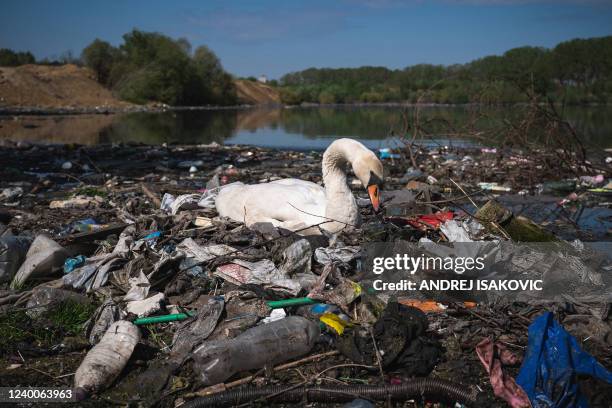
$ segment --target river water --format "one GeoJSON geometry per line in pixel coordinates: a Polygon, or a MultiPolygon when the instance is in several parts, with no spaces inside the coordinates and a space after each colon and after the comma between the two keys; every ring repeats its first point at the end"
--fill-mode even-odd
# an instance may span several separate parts
{"type": "MultiPolygon", "coordinates": [[[[105,115],[22,116],[0,116],[0,138],[45,143],[69,143],[88,144],[131,142],[149,144],[176,143],[192,143],[205,144],[213,142],[229,144],[250,144],[268,147],[298,149],[323,149],[334,139],[345,136],[359,139],[372,148],[394,146],[399,134],[404,134],[405,121],[415,124],[417,112],[414,108],[379,106],[353,106],[349,107],[301,107],[297,108],[172,111],[160,113],[136,113],[105,115]]],[[[489,108],[471,107],[424,107],[418,111],[418,123],[430,134],[425,138],[427,144],[494,144],[503,137],[503,125],[505,121],[516,121],[525,114],[526,108],[520,107],[489,108]],[[484,140],[475,136],[483,129],[488,132],[484,140]]],[[[612,147],[612,107],[576,107],[566,110],[563,115],[579,131],[588,147],[598,150],[612,147]]]]}
{"type": "MultiPolygon", "coordinates": [[[[17,116],[0,115],[0,139],[5,138],[41,143],[73,143],[89,145],[115,143],[138,143],[154,145],[165,143],[206,144],[213,142],[229,144],[247,144],[294,150],[322,150],[335,138],[348,137],[358,139],[373,149],[391,147],[397,143],[406,122],[413,123],[417,120],[414,108],[406,110],[396,107],[353,106],[349,107],[313,107],[262,109],[242,109],[175,111],[160,113],[136,113],[109,115],[17,116]]],[[[509,122],[518,123],[525,113],[522,108],[428,107],[419,110],[418,121],[429,134],[421,142],[430,145],[481,145],[494,146],[504,139],[504,130],[509,122]]],[[[573,207],[563,211],[555,204],[560,198],[531,197],[505,204],[518,214],[529,216],[538,222],[550,223],[562,216],[580,227],[581,234],[574,229],[554,231],[561,237],[571,240],[577,236],[589,240],[609,240],[612,226],[612,211],[603,205],[589,208],[573,207]]],[[[612,148],[612,107],[571,108],[565,113],[567,120],[576,128],[588,149],[602,153],[603,149],[612,148]]],[[[536,133],[542,130],[536,127],[536,133]]]]}

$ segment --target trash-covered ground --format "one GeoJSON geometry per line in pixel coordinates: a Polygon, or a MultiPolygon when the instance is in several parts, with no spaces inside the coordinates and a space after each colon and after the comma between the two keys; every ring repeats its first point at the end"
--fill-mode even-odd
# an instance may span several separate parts
{"type": "MultiPolygon", "coordinates": [[[[380,151],[386,169],[382,214],[374,214],[364,189],[349,177],[364,219],[363,226],[333,236],[303,236],[265,224],[254,230],[217,216],[213,192],[232,181],[255,183],[289,177],[321,182],[321,152],[288,152],[251,147],[110,145],[100,146],[6,144],[0,148],[0,383],[4,386],[48,386],[78,389],[79,405],[206,406],[266,406],[272,404],[320,406],[457,406],[522,407],[547,394],[561,406],[608,407],[612,392],[608,369],[612,369],[612,319],[609,299],[536,304],[516,302],[435,302],[423,295],[412,299],[368,290],[360,284],[364,277],[363,248],[368,242],[417,241],[426,238],[435,242],[478,240],[595,242],[611,240],[612,210],[611,159],[605,157],[591,167],[560,171],[553,153],[526,156],[517,151],[490,149],[422,149],[413,161],[396,151],[380,151]],[[543,369],[552,359],[559,369],[543,369]],[[474,237],[472,227],[486,232],[474,237]]],[[[607,258],[602,279],[608,283],[612,269],[607,258]]]]}

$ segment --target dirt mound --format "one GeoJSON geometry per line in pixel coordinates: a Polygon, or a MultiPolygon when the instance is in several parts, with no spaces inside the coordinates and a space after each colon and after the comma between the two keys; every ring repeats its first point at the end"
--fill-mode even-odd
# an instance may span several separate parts
{"type": "MultiPolygon", "coordinates": [[[[17,67],[0,67],[0,109],[7,108],[64,109],[76,108],[88,110],[107,109],[120,109],[137,106],[115,98],[111,91],[96,82],[93,72],[88,69],[68,64],[63,66],[25,65],[17,67]]],[[[235,83],[240,103],[254,105],[271,105],[281,103],[278,91],[271,87],[261,83],[236,79],[235,83]]]]}
{"type": "Polygon", "coordinates": [[[83,107],[92,108],[101,107],[120,108],[130,106],[130,104],[116,99],[109,90],[97,83],[93,73],[88,69],[69,64],[60,66],[27,65],[16,67],[0,67],[0,107],[25,107],[54,108],[83,107]]]}
{"type": "Polygon", "coordinates": [[[255,105],[265,105],[280,104],[280,99],[279,92],[275,89],[262,83],[245,80],[236,80],[235,83],[240,103],[255,105]]]}

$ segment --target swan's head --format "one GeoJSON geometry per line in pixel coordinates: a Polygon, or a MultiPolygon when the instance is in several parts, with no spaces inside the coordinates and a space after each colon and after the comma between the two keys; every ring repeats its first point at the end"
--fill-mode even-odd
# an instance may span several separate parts
{"type": "Polygon", "coordinates": [[[366,150],[360,154],[352,162],[353,171],[362,184],[367,190],[373,207],[376,213],[379,211],[380,205],[380,193],[383,183],[383,165],[375,154],[371,150],[366,150]]]}
{"type": "Polygon", "coordinates": [[[370,199],[375,211],[378,211],[380,207],[380,191],[383,181],[383,166],[375,153],[370,150],[361,143],[355,140],[347,138],[340,138],[331,143],[324,153],[322,165],[324,181],[330,175],[335,174],[333,169],[338,169],[344,172],[346,163],[350,163],[354,173],[368,192],[370,199]]]}

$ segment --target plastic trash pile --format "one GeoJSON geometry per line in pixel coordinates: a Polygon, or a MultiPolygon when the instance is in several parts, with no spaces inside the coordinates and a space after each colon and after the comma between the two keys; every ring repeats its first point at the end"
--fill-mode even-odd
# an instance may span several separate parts
{"type": "MultiPolygon", "coordinates": [[[[383,214],[374,214],[360,190],[354,190],[365,221],[361,230],[346,230],[335,236],[302,236],[265,224],[250,228],[217,216],[213,201],[218,190],[232,181],[259,182],[294,176],[320,183],[320,153],[277,152],[258,148],[210,146],[143,146],[49,147],[23,145],[0,148],[0,159],[6,159],[0,184],[0,380],[3,385],[70,386],[78,398],[157,406],[231,406],[251,401],[260,404],[338,404],[348,407],[383,406],[390,402],[420,406],[604,407],[610,402],[612,379],[612,318],[608,302],[578,296],[555,303],[432,300],[427,292],[411,297],[369,290],[364,273],[367,244],[372,242],[433,244],[465,242],[560,242],[572,230],[572,246],[578,250],[589,237],[609,240],[610,214],[594,228],[580,220],[590,211],[609,210],[610,181],[603,173],[534,181],[519,170],[540,160],[496,149],[460,151],[447,149],[421,151],[417,169],[402,160],[402,152],[389,149],[379,151],[388,172],[383,214]],[[558,214],[542,219],[541,205],[558,214]],[[535,203],[534,213],[518,210],[535,203]],[[12,159],[16,150],[25,160],[12,159]],[[548,200],[548,192],[559,193],[548,200]]],[[[534,272],[555,273],[546,263],[518,253],[513,262],[534,262],[534,272]]],[[[610,280],[610,275],[590,274],[585,266],[581,280],[610,280]]],[[[567,268],[578,271],[578,259],[567,268]]]]}

